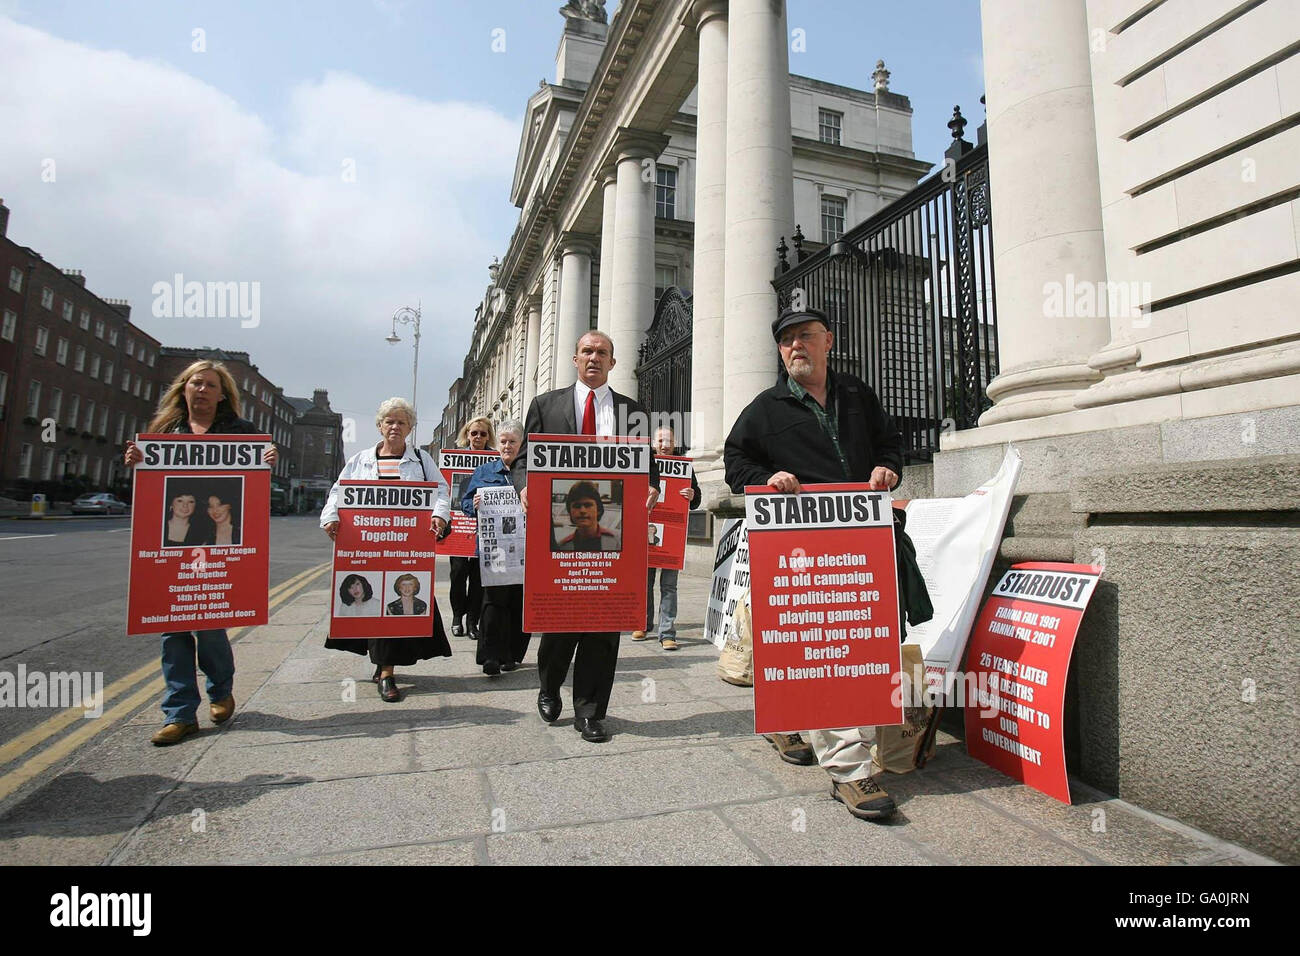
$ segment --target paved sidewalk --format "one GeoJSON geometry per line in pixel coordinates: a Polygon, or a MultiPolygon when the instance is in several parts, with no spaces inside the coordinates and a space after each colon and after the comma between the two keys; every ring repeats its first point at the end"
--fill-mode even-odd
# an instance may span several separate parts
{"type": "MultiPolygon", "coordinates": [[[[682,574],[680,652],[623,638],[605,745],[585,744],[574,731],[568,687],[560,724],[549,728],[536,716],[536,665],[492,679],[478,673],[469,639],[450,637],[455,655],[398,671],[406,700],[394,706],[380,701],[363,657],[323,649],[328,592],[308,592],[236,644],[238,714],[223,730],[212,729],[202,706],[203,734],[173,748],[152,748],[146,740],[159,723],[156,704],[98,738],[61,775],[0,805],[0,861],[8,863],[422,863],[680,863],[1240,864],[1270,862],[1248,851],[1120,802],[1076,790],[1076,806],[1066,807],[971,760],[959,740],[940,734],[938,753],[924,770],[886,782],[901,811],[886,826],[855,820],[829,796],[829,778],[819,768],[786,766],[752,729],[752,693],[715,677],[716,650],[701,637],[707,578],[682,574]]],[[[449,609],[445,582],[438,597],[444,614],[449,609]]]]}

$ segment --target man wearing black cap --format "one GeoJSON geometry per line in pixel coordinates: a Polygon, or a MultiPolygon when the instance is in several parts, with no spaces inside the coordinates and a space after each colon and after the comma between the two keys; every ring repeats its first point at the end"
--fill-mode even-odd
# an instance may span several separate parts
{"type": "MultiPolygon", "coordinates": [[[[733,493],[742,494],[746,485],[767,485],[788,493],[799,493],[804,483],[869,482],[872,488],[891,490],[901,481],[903,438],[870,386],[850,374],[831,372],[827,361],[835,339],[826,315],[817,309],[784,310],[771,326],[788,377],[756,396],[737,418],[725,443],[725,478],[733,493]]],[[[895,812],[894,802],[871,777],[870,739],[874,736],[873,728],[851,728],[843,730],[811,730],[806,743],[800,734],[774,734],[771,739],[784,761],[810,765],[816,759],[832,776],[832,795],[860,819],[883,819],[895,812]]]]}

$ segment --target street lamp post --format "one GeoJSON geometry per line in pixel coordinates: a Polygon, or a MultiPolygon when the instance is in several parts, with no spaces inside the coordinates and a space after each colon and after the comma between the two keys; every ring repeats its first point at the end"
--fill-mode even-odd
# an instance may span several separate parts
{"type": "MultiPolygon", "coordinates": [[[[417,397],[418,391],[418,361],[421,312],[419,303],[416,308],[400,307],[394,313],[392,319],[392,333],[385,339],[391,344],[396,344],[402,341],[396,333],[398,323],[413,325],[414,350],[412,404],[418,411],[417,397]]],[[[412,427],[411,441],[415,442],[415,428],[412,427]]]]}

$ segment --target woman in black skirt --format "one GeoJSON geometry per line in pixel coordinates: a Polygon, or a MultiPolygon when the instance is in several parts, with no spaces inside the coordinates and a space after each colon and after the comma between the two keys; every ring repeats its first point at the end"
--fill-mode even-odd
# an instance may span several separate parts
{"type": "MultiPolygon", "coordinates": [[[[433,531],[441,537],[446,529],[450,514],[448,485],[431,457],[407,439],[416,422],[415,408],[403,398],[392,398],[382,403],[375,417],[382,442],[354,455],[343,468],[338,480],[399,480],[430,481],[438,483],[438,495],[431,519],[433,531]]],[[[386,702],[395,703],[402,699],[394,674],[395,666],[410,666],[421,660],[453,656],[436,601],[431,593],[427,597],[433,608],[431,637],[352,639],[327,639],[325,647],[369,655],[376,668],[371,679],[378,683],[380,697],[386,702]]],[[[337,534],[339,486],[335,483],[320,517],[321,526],[332,541],[337,534]]]]}

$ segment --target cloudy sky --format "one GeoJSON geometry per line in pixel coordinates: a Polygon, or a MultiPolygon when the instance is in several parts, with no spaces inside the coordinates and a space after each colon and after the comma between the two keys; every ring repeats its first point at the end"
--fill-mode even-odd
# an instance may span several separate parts
{"type": "MultiPolygon", "coordinates": [[[[542,77],[553,79],[561,0],[495,0],[491,2],[340,0],[181,2],[174,0],[0,0],[0,130],[0,196],[12,211],[8,235],[62,268],[80,268],[97,295],[131,301],[133,321],[166,344],[247,350],[266,376],[296,396],[328,387],[334,409],[357,419],[363,442],[377,401],[394,393],[410,396],[412,355],[408,328],[400,345],[385,343],[395,308],[423,306],[418,408],[427,435],[461,366],[492,256],[502,254],[519,216],[507,197],[524,104],[542,77]],[[260,324],[244,329],[239,319],[153,316],[153,285],[179,273],[189,280],[260,283],[260,324]],[[505,51],[493,52],[493,30],[504,30],[505,51]]],[[[894,90],[912,97],[917,156],[936,163],[949,138],[945,124],[956,102],[976,124],[982,118],[978,0],[789,0],[789,27],[804,29],[807,51],[791,54],[791,71],[865,89],[877,58],[888,61],[894,90]]]]}

